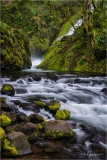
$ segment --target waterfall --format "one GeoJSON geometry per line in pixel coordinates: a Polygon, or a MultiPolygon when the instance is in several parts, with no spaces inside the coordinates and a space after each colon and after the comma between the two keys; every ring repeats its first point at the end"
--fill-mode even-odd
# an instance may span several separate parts
{"type": "Polygon", "coordinates": [[[64,36],[68,36],[73,34],[75,31],[75,29],[73,28],[76,27],[74,28],[78,28],[80,25],[81,27],[81,25],[83,21],[84,20],[80,19],[73,25],[75,26],[73,27],[72,25],[70,28],[67,33],[57,38],[54,42],[54,43],[59,40],[63,38],[64,36]]]}

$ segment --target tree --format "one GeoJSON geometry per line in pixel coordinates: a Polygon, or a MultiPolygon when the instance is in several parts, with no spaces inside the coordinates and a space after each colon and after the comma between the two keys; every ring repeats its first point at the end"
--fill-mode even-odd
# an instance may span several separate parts
{"type": "Polygon", "coordinates": [[[86,36],[87,34],[89,41],[89,42],[91,46],[92,52],[94,52],[94,47],[95,45],[93,31],[93,19],[92,4],[92,0],[84,0],[83,7],[83,18],[84,22],[83,20],[84,26],[84,31],[86,36]]]}

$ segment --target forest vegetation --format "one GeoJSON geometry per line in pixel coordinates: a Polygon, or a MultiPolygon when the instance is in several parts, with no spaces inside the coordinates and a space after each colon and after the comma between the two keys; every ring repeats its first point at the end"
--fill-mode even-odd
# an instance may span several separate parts
{"type": "MultiPolygon", "coordinates": [[[[45,52],[46,54],[44,60],[38,67],[38,68],[58,70],[69,71],[95,72],[104,73],[106,72],[106,11],[106,0],[85,0],[78,1],[74,0],[74,1],[70,0],[62,1],[52,0],[54,1],[45,0],[39,1],[41,0],[29,0],[25,1],[21,0],[5,1],[1,0],[1,29],[3,30],[2,26],[8,25],[9,27],[5,28],[6,31],[4,35],[1,34],[1,53],[2,57],[1,62],[3,65],[9,65],[10,61],[8,64],[4,60],[6,55],[13,57],[15,55],[14,48],[13,42],[11,39],[12,36],[10,32],[14,30],[24,34],[27,36],[29,41],[28,48],[30,47],[30,52],[28,58],[29,60],[30,53],[34,54],[39,55],[45,52]],[[69,28],[75,24],[77,20],[82,18],[83,21],[82,25],[76,29],[74,34],[70,36],[67,36],[58,41],[53,43],[56,38],[61,36],[65,34],[69,29],[69,28]],[[6,35],[9,39],[7,44],[5,40],[6,35]],[[92,12],[91,7],[93,3],[94,10],[92,12]],[[11,30],[6,29],[10,27],[11,30]]],[[[29,69],[31,65],[30,61],[26,64],[22,61],[20,65],[16,67],[12,64],[14,70],[20,70],[27,67],[23,67],[27,65],[29,69]]],[[[18,42],[19,46],[26,44],[23,42],[24,38],[19,36],[20,42],[18,42]]],[[[21,48],[21,52],[26,52],[21,47],[17,47],[18,51],[17,55],[21,57],[19,53],[21,48]]],[[[13,64],[15,61],[13,59],[13,64]]]]}

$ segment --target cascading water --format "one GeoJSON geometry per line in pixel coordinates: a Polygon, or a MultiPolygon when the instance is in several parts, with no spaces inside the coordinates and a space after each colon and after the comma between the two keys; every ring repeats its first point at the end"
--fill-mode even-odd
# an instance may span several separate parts
{"type": "MultiPolygon", "coordinates": [[[[1,95],[1,97],[6,97],[7,103],[13,105],[12,100],[19,100],[23,103],[30,103],[31,106],[25,109],[17,105],[16,107],[19,111],[24,113],[27,115],[29,115],[36,112],[32,108],[32,107],[31,102],[33,105],[37,98],[38,99],[42,101],[48,102],[53,99],[56,100],[60,101],[61,106],[60,110],[66,109],[72,112],[71,113],[69,120],[67,120],[69,124],[73,127],[75,134],[77,143],[79,144],[83,144],[84,142],[84,146],[89,152],[91,146],[96,145],[104,150],[107,148],[107,145],[104,136],[106,132],[106,127],[107,111],[106,94],[104,90],[107,86],[106,81],[106,77],[96,76],[81,76],[74,74],[61,74],[55,73],[45,74],[47,73],[42,71],[42,72],[38,73],[42,75],[42,76],[41,80],[37,81],[34,77],[34,73],[29,73],[24,72],[24,75],[16,79],[11,76],[12,77],[7,77],[2,75],[1,81],[1,85],[5,84],[7,83],[12,85],[15,89],[15,95],[14,97],[4,96],[6,95],[1,95]],[[90,140],[90,137],[94,134],[96,138],[96,139],[91,138],[93,140],[90,140]]],[[[39,114],[43,116],[48,120],[50,120],[54,119],[53,115],[49,112],[43,109],[40,109],[39,114]]]]}
{"type": "Polygon", "coordinates": [[[32,69],[36,69],[37,66],[41,63],[43,59],[35,58],[31,58],[32,64],[31,70],[32,69]]]}

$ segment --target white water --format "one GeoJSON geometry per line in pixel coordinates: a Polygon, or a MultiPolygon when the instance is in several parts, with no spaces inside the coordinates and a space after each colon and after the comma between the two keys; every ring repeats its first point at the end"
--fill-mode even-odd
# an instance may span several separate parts
{"type": "Polygon", "coordinates": [[[33,57],[31,57],[32,65],[31,69],[36,69],[36,68],[43,60],[43,58],[33,57]]]}
{"type": "Polygon", "coordinates": [[[64,36],[68,36],[73,34],[75,31],[74,27],[77,28],[77,27],[81,26],[81,25],[83,21],[84,20],[80,19],[73,25],[75,26],[73,27],[71,26],[67,33],[57,38],[54,42],[54,43],[59,40],[63,38],[64,36]]]}
{"type": "MultiPolygon", "coordinates": [[[[107,123],[106,124],[107,116],[107,107],[106,98],[107,98],[105,94],[101,92],[102,88],[106,87],[106,77],[84,77],[68,74],[70,75],[65,75],[62,77],[57,75],[58,80],[54,81],[55,80],[46,79],[48,78],[44,77],[39,81],[35,81],[31,76],[30,79],[30,83],[28,80],[29,77],[20,78],[15,81],[11,81],[10,82],[8,78],[2,78],[1,80],[2,84],[7,82],[14,86],[16,93],[14,97],[11,98],[14,99],[18,99],[24,102],[28,101],[29,98],[33,97],[39,97],[40,100],[48,102],[53,99],[59,100],[61,105],[61,109],[67,109],[71,111],[71,115],[69,120],[72,121],[80,122],[84,124],[87,124],[101,130],[106,131],[106,127],[107,123]],[[21,93],[17,91],[20,89],[21,93]]],[[[52,115],[46,111],[42,109],[40,112],[41,115],[48,115],[45,117],[48,119],[47,117],[51,117],[49,119],[54,119],[52,115]]],[[[19,108],[20,111],[25,113],[28,115],[35,112],[31,111],[23,111],[23,109],[19,108]]]]}

